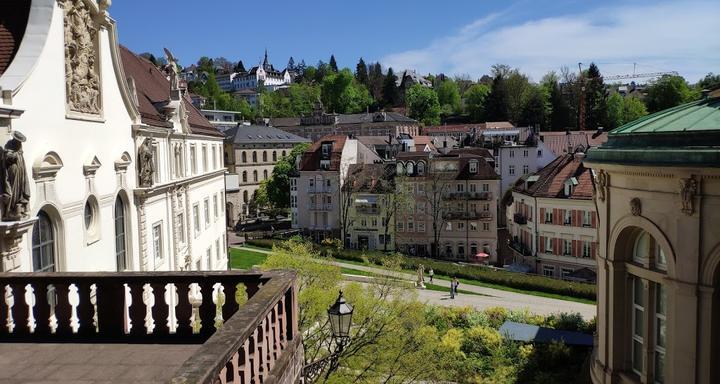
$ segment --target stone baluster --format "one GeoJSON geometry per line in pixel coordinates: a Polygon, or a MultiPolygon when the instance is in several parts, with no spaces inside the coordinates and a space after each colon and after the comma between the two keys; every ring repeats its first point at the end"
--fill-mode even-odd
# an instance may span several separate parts
{"type": "Polygon", "coordinates": [[[184,337],[190,337],[193,333],[193,329],[190,320],[192,313],[192,306],[189,300],[190,283],[186,281],[175,283],[178,300],[176,308],[176,316],[178,324],[176,335],[184,337]]]}
{"type": "Polygon", "coordinates": [[[273,361],[275,361],[279,358],[282,351],[282,342],[280,336],[280,331],[279,312],[280,302],[274,306],[272,313],[273,317],[272,326],[273,334],[273,361]]]}
{"type": "Polygon", "coordinates": [[[131,327],[129,334],[133,336],[141,336],[146,334],[145,322],[146,312],[146,307],[143,301],[144,283],[140,282],[127,283],[130,290],[130,305],[128,312],[131,327]]]}
{"type": "Polygon", "coordinates": [[[71,282],[54,282],[55,315],[57,326],[56,335],[61,336],[68,336],[72,335],[71,320],[72,309],[69,297],[71,282]]]}
{"type": "Polygon", "coordinates": [[[82,280],[76,283],[78,298],[77,314],[79,322],[78,334],[87,337],[89,337],[96,334],[96,330],[93,319],[95,314],[95,309],[91,301],[91,290],[92,282],[89,280],[82,280]]]}
{"type": "Polygon", "coordinates": [[[199,319],[201,322],[202,327],[200,330],[200,334],[207,338],[215,332],[214,322],[215,323],[216,308],[212,298],[214,282],[208,279],[204,279],[198,284],[200,289],[200,296],[202,299],[199,309],[199,319]]]}
{"type": "Polygon", "coordinates": [[[16,283],[18,284],[10,284],[14,301],[14,305],[11,309],[12,316],[14,324],[13,335],[30,335],[30,330],[27,324],[28,318],[29,307],[26,302],[25,293],[25,284],[16,283]]]}
{"type": "Polygon", "coordinates": [[[167,282],[163,280],[160,282],[154,282],[150,284],[155,300],[152,309],[152,316],[155,322],[155,326],[152,334],[163,336],[169,334],[168,320],[169,312],[169,306],[165,299],[166,287],[167,282]]]}
{"type": "Polygon", "coordinates": [[[42,335],[46,335],[50,334],[50,305],[48,291],[48,284],[41,281],[33,284],[35,291],[35,301],[34,314],[36,321],[35,334],[42,335]]]}
{"type": "Polygon", "coordinates": [[[252,372],[250,376],[256,384],[260,378],[260,355],[259,351],[260,345],[258,337],[259,335],[259,331],[256,327],[251,338],[250,351],[249,349],[250,357],[250,363],[252,367],[252,372]]]}

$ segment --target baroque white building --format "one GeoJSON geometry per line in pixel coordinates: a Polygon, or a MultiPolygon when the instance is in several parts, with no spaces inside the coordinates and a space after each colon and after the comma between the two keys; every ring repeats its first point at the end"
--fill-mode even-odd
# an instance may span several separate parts
{"type": "Polygon", "coordinates": [[[0,136],[3,146],[3,195],[0,250],[3,271],[85,271],[223,269],[227,267],[224,218],[224,169],[222,165],[222,136],[191,104],[174,70],[165,73],[118,44],[115,22],[107,14],[108,0],[35,0],[1,3],[0,14],[11,16],[0,22],[0,32],[9,31],[10,39],[0,39],[0,136]],[[20,159],[10,165],[7,159],[20,159]]]}

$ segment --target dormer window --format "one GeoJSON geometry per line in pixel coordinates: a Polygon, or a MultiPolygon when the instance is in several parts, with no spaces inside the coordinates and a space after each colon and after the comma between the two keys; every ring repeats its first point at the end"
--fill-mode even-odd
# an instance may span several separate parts
{"type": "Polygon", "coordinates": [[[322,155],[325,156],[329,156],[332,148],[332,144],[330,143],[324,143],[321,145],[322,155]]]}
{"type": "Polygon", "coordinates": [[[408,162],[406,167],[408,176],[409,175],[412,175],[414,172],[414,163],[412,162],[408,162]]]}
{"type": "Polygon", "coordinates": [[[564,193],[566,197],[568,197],[573,193],[574,187],[578,186],[578,180],[574,177],[573,177],[569,179],[564,183],[564,193]]]}
{"type": "Polygon", "coordinates": [[[477,161],[471,161],[469,164],[469,169],[470,173],[475,174],[478,172],[478,165],[477,161]]]}
{"type": "Polygon", "coordinates": [[[421,161],[417,165],[417,171],[418,175],[423,176],[425,173],[425,163],[421,161]]]}
{"type": "Polygon", "coordinates": [[[404,165],[402,163],[398,162],[396,168],[396,173],[399,175],[403,175],[405,170],[404,165]]]}

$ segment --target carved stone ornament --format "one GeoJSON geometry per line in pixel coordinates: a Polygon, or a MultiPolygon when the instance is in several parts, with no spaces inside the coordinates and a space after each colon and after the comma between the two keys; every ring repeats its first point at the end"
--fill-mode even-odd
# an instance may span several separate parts
{"type": "Polygon", "coordinates": [[[637,197],[630,200],[630,208],[632,215],[637,216],[641,215],[641,208],[642,210],[641,204],[641,200],[637,197]]]}
{"type": "Polygon", "coordinates": [[[96,42],[97,36],[97,29],[89,8],[83,0],[61,0],[60,3],[63,7],[65,16],[64,21],[66,84],[67,105],[70,111],[88,114],[100,114],[101,109],[100,82],[98,70],[96,42]]]}
{"type": "Polygon", "coordinates": [[[698,190],[698,183],[696,179],[692,176],[689,178],[684,178],[680,179],[680,183],[681,189],[680,193],[682,206],[681,211],[687,215],[691,216],[694,212],[694,198],[698,190]]]}
{"type": "Polygon", "coordinates": [[[27,217],[27,208],[30,197],[30,188],[23,154],[22,143],[26,141],[26,137],[18,131],[13,131],[11,138],[0,151],[0,207],[2,221],[18,221],[27,217]]]}
{"type": "Polygon", "coordinates": [[[606,188],[608,184],[608,175],[604,170],[600,170],[600,171],[597,175],[597,187],[598,197],[601,202],[604,202],[606,198],[606,188]]]}

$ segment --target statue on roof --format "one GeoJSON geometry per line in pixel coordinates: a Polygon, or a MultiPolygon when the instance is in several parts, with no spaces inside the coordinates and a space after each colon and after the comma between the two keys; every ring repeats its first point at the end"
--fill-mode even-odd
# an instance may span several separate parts
{"type": "Polygon", "coordinates": [[[179,72],[178,67],[177,60],[167,48],[163,48],[168,63],[165,68],[166,73],[169,75],[170,79],[171,86],[171,90],[175,90],[179,89],[179,72]]]}

